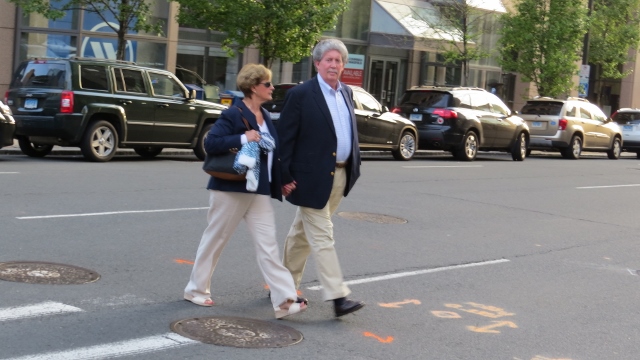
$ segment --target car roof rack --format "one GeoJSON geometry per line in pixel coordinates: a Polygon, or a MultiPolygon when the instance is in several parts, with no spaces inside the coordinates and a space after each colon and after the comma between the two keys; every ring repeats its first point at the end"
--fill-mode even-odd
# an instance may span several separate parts
{"type": "Polygon", "coordinates": [[[136,65],[136,63],[132,61],[121,60],[113,59],[93,58],[89,57],[72,57],[71,59],[75,60],[88,61],[104,62],[117,63],[133,65],[136,65]]]}
{"type": "Polygon", "coordinates": [[[437,89],[458,90],[471,90],[482,91],[486,91],[485,89],[477,87],[467,87],[452,85],[416,85],[418,86],[413,86],[409,89],[437,89]]]}

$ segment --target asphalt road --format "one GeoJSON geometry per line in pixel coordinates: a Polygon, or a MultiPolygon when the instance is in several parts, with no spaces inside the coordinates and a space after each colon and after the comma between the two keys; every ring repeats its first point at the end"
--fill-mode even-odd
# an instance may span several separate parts
{"type": "MultiPolygon", "coordinates": [[[[0,154],[0,262],[38,261],[79,266],[100,274],[98,281],[79,285],[48,285],[0,281],[0,359],[201,359],[436,359],[539,360],[638,359],[640,352],[638,301],[640,297],[640,256],[638,204],[640,200],[640,160],[629,154],[615,162],[598,153],[573,162],[556,155],[536,156],[514,163],[507,154],[483,154],[474,162],[458,162],[447,156],[423,156],[408,162],[392,161],[390,156],[369,157],[363,161],[362,176],[334,219],[336,243],[342,267],[355,299],[364,300],[368,305],[356,314],[334,319],[331,304],[323,302],[313,262],[309,263],[301,289],[310,302],[310,310],[289,320],[275,321],[246,227],[241,223],[224,252],[212,281],[214,308],[202,308],[181,299],[205,222],[207,202],[206,177],[193,155],[162,155],[150,161],[133,156],[118,156],[109,163],[87,163],[78,155],[55,155],[40,159],[0,154]],[[281,348],[250,349],[203,344],[174,337],[169,325],[178,320],[212,316],[232,316],[288,326],[305,335],[301,343],[281,348]]],[[[275,201],[279,237],[283,239],[293,218],[295,207],[275,201]]]]}

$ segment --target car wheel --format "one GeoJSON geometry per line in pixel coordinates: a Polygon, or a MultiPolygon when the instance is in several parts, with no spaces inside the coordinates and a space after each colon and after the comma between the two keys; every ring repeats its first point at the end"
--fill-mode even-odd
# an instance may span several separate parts
{"type": "Polygon", "coordinates": [[[475,132],[470,131],[465,134],[462,144],[454,153],[454,156],[458,159],[464,161],[473,161],[477,154],[479,144],[477,136],[475,132]]]}
{"type": "Polygon", "coordinates": [[[416,150],[416,140],[414,135],[408,131],[404,131],[402,135],[399,140],[398,149],[392,151],[393,157],[397,160],[407,161],[411,159],[414,155],[416,150]]]}
{"type": "Polygon", "coordinates": [[[111,160],[116,154],[118,140],[118,136],[112,124],[104,120],[100,120],[90,124],[82,139],[80,148],[83,155],[87,160],[95,162],[105,162],[111,160]]]}
{"type": "Polygon", "coordinates": [[[134,151],[139,155],[144,158],[151,158],[155,157],[161,153],[163,149],[162,147],[134,147],[134,151]]]}
{"type": "Polygon", "coordinates": [[[527,140],[524,132],[521,132],[514,143],[511,151],[512,159],[515,161],[522,161],[526,158],[528,150],[527,147],[527,140]]]}
{"type": "Polygon", "coordinates": [[[622,146],[620,138],[616,137],[615,137],[613,141],[613,143],[611,149],[607,151],[608,158],[611,159],[619,159],[621,152],[621,146],[622,146]]]}
{"type": "Polygon", "coordinates": [[[582,149],[582,142],[581,138],[577,135],[575,135],[571,138],[570,145],[570,146],[566,148],[561,151],[562,156],[567,159],[573,159],[575,160],[580,158],[580,156],[582,149]]]}
{"type": "Polygon", "coordinates": [[[212,126],[213,126],[213,122],[209,124],[205,124],[199,136],[196,146],[193,151],[194,151],[194,153],[198,159],[203,161],[205,160],[206,152],[204,145],[204,141],[212,126]]]}
{"type": "Polygon", "coordinates": [[[21,150],[24,154],[30,157],[43,157],[49,154],[53,150],[53,145],[46,145],[33,143],[26,137],[18,137],[18,143],[21,150]]]}

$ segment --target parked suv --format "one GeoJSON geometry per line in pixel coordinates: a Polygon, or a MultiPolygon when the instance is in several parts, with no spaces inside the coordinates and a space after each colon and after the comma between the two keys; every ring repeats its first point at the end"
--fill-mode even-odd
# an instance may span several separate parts
{"type": "Polygon", "coordinates": [[[622,149],[622,133],[618,124],[608,119],[601,109],[587,100],[582,98],[570,97],[566,99],[557,99],[546,97],[541,97],[534,99],[528,100],[521,110],[520,115],[528,123],[531,133],[529,149],[559,151],[565,159],[579,159],[582,150],[607,152],[609,159],[618,159],[622,149]]]}
{"type": "Polygon", "coordinates": [[[501,151],[510,152],[513,160],[522,162],[526,157],[529,138],[529,128],[521,118],[512,114],[508,107],[496,96],[480,88],[431,86],[418,86],[407,90],[401,99],[398,106],[392,111],[404,116],[415,123],[419,132],[419,149],[437,149],[449,151],[457,158],[464,161],[474,161],[478,151],[501,151]]]}
{"type": "Polygon", "coordinates": [[[614,122],[618,123],[622,130],[623,141],[622,148],[623,151],[636,152],[638,160],[640,157],[640,109],[621,108],[612,115],[611,117],[614,122]]]}
{"type": "Polygon", "coordinates": [[[203,143],[204,137],[225,106],[195,99],[195,91],[188,91],[175,75],[167,71],[139,66],[129,62],[93,59],[48,59],[44,60],[29,60],[19,64],[5,97],[5,101],[13,112],[16,124],[15,136],[22,151],[28,156],[43,157],[50,153],[54,145],[79,147],[87,160],[100,162],[109,161],[115,154],[118,147],[133,148],[139,155],[150,158],[159,154],[164,147],[192,149],[199,159],[204,159],[205,153],[203,143]]]}

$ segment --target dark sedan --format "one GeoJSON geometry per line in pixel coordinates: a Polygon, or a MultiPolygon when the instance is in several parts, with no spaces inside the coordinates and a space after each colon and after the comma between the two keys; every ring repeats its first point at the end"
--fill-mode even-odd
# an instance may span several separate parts
{"type": "MultiPolygon", "coordinates": [[[[386,106],[382,106],[373,96],[360,87],[348,85],[353,90],[358,132],[358,137],[361,150],[373,150],[390,151],[396,160],[410,160],[414,155],[417,149],[418,132],[414,123],[399,115],[391,112],[386,106]]],[[[272,120],[276,123],[283,105],[286,91],[298,84],[277,84],[273,93],[273,100],[264,104],[263,107],[271,113],[272,120]]]]}
{"type": "Polygon", "coordinates": [[[15,122],[13,118],[12,113],[10,109],[4,102],[0,101],[0,148],[7,146],[13,145],[13,140],[15,129],[15,122]]]}

